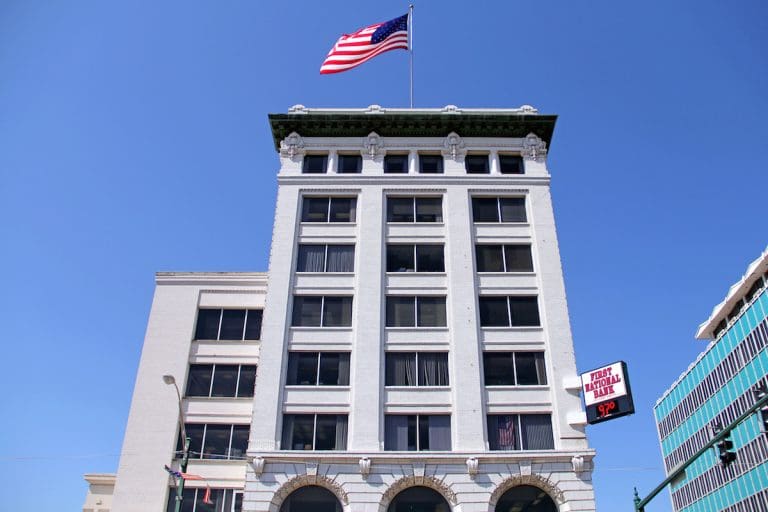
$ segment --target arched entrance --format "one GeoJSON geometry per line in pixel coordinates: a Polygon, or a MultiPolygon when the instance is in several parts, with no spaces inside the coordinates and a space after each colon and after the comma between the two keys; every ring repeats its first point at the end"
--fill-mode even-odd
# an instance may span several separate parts
{"type": "Polygon", "coordinates": [[[342,505],[333,493],[323,487],[312,485],[301,487],[294,491],[285,499],[280,508],[280,512],[342,512],[342,505]]]}
{"type": "Polygon", "coordinates": [[[558,508],[553,499],[543,490],[537,487],[528,485],[519,485],[507,490],[498,500],[495,508],[495,512],[557,512],[558,508]]]}
{"type": "Polygon", "coordinates": [[[451,508],[445,498],[438,492],[428,487],[420,486],[414,486],[406,489],[397,494],[390,502],[387,512],[450,512],[451,508]]]}

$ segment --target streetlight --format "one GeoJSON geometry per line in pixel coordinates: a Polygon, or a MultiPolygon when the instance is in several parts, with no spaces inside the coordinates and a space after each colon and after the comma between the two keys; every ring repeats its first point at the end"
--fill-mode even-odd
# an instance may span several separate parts
{"type": "Polygon", "coordinates": [[[179,482],[176,488],[176,493],[175,512],[181,512],[185,479],[184,476],[187,469],[189,454],[189,449],[191,441],[186,433],[183,419],[182,400],[180,392],[173,375],[163,375],[162,378],[164,383],[168,385],[173,385],[177,395],[178,411],[178,421],[180,428],[182,437],[184,440],[181,465],[181,475],[179,478],[179,482]]]}

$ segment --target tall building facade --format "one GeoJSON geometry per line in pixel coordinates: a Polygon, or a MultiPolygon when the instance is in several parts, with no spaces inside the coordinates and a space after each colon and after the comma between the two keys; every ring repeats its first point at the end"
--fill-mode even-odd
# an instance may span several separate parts
{"type": "MultiPolygon", "coordinates": [[[[768,249],[760,257],[751,264],[743,278],[733,285],[724,301],[717,305],[710,316],[699,328],[696,335],[698,339],[711,340],[707,347],[656,403],[654,410],[666,471],[669,472],[687,460],[712,439],[718,426],[728,426],[757,401],[753,390],[760,384],[768,384],[768,275],[768,249]]],[[[670,488],[674,511],[699,512],[725,511],[730,512],[750,512],[766,510],[768,502],[768,435],[764,431],[760,414],[756,413],[734,429],[732,437],[737,460],[724,468],[715,449],[709,450],[697,459],[686,471],[685,477],[670,488]]]]}
{"type": "Polygon", "coordinates": [[[527,106],[516,109],[383,109],[309,109],[297,104],[286,113],[268,116],[281,164],[268,274],[159,274],[114,495],[114,511],[173,509],[174,482],[162,467],[179,468],[178,415],[192,441],[189,472],[206,479],[187,481],[183,511],[360,512],[592,511],[595,507],[591,478],[594,453],[587,443],[550,192],[546,158],[556,119],[527,106]],[[173,375],[181,396],[179,414],[174,393],[161,376],[173,375]],[[249,322],[258,315],[258,332],[249,322]]]}

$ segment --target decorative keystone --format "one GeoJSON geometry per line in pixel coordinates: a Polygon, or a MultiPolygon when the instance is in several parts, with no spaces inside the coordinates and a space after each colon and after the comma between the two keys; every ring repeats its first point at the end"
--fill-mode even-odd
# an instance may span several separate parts
{"type": "Polygon", "coordinates": [[[468,472],[470,478],[474,480],[474,479],[478,473],[479,467],[479,460],[475,457],[471,457],[466,460],[466,464],[468,472]]]}
{"type": "Polygon", "coordinates": [[[362,474],[363,479],[367,479],[367,478],[370,473],[371,465],[371,461],[368,457],[364,457],[359,459],[359,465],[361,476],[362,474]]]}
{"type": "Polygon", "coordinates": [[[266,461],[264,457],[258,456],[253,459],[252,464],[255,476],[258,478],[261,476],[264,470],[266,461]]]}
{"type": "Polygon", "coordinates": [[[414,480],[417,485],[422,485],[424,482],[425,468],[425,464],[414,464],[413,467],[414,480]]]}
{"type": "Polygon", "coordinates": [[[571,460],[573,470],[577,475],[583,472],[585,468],[585,462],[583,456],[573,456],[571,460]]]}
{"type": "Polygon", "coordinates": [[[306,471],[307,478],[310,483],[314,485],[317,481],[318,463],[316,462],[307,462],[305,467],[306,471]]]}

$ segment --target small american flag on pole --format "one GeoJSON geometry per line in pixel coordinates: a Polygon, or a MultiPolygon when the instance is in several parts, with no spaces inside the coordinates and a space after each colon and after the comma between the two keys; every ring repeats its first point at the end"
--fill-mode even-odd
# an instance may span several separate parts
{"type": "Polygon", "coordinates": [[[379,23],[365,27],[351,34],[346,34],[340,37],[328,54],[320,69],[320,74],[329,74],[341,72],[355,67],[384,52],[397,49],[403,49],[408,50],[408,14],[383,23],[379,23]]]}

